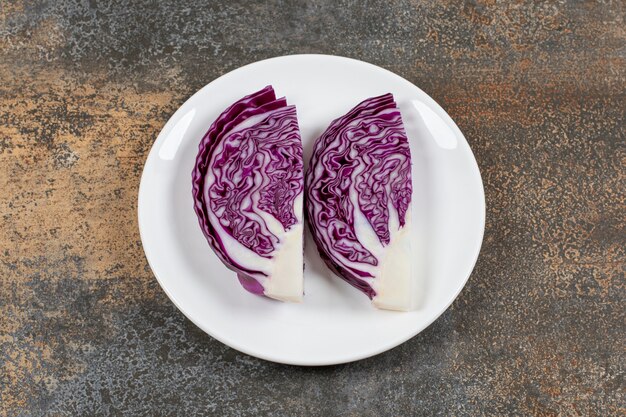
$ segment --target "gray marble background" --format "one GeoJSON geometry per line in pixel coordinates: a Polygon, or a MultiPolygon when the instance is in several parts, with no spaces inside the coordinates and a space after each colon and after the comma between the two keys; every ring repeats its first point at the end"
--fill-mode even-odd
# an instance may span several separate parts
{"type": "Polygon", "coordinates": [[[605,416],[626,414],[624,367],[626,360],[625,273],[626,223],[625,126],[626,40],[624,2],[468,2],[392,1],[230,2],[76,1],[1,2],[0,7],[0,351],[0,416],[195,415],[236,416],[333,416],[480,415],[605,416]],[[487,199],[487,227],[481,256],[468,284],[451,308],[427,330],[396,349],[357,363],[321,368],[300,368],[269,363],[236,352],[209,337],[184,318],[159,288],[143,255],[136,222],[136,197],[142,165],[160,128],[187,96],[220,75],[255,60],[292,53],[326,53],[358,58],[394,71],[424,89],[450,113],[466,136],[481,167],[487,199]]]}

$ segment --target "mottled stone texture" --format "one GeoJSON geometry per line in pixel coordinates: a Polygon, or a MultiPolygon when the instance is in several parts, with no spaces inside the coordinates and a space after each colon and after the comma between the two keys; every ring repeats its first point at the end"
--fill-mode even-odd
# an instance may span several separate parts
{"type": "Polygon", "coordinates": [[[626,226],[626,52],[625,5],[624,1],[539,3],[479,1],[464,4],[417,1],[222,2],[181,6],[171,2],[72,1],[12,2],[0,2],[0,394],[0,416],[128,415],[307,416],[498,415],[625,415],[626,295],[625,283],[626,226]],[[483,249],[474,273],[455,304],[432,326],[402,346],[377,357],[347,365],[314,369],[277,365],[243,355],[210,338],[185,319],[160,290],[144,258],[136,223],[136,200],[141,168],[160,127],[187,97],[214,78],[241,65],[272,56],[309,52],[336,54],[362,59],[392,70],[420,86],[448,111],[468,137],[483,174],[487,203],[487,224],[483,249]]]}

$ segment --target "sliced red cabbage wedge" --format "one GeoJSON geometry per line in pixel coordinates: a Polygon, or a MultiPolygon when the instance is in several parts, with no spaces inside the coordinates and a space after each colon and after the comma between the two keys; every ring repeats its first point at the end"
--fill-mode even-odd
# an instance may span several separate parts
{"type": "Polygon", "coordinates": [[[342,117],[333,121],[328,128],[316,141],[306,177],[306,203],[307,217],[314,240],[321,256],[329,267],[343,279],[366,294],[377,308],[406,311],[414,308],[416,288],[412,265],[411,234],[411,201],[412,191],[410,150],[400,112],[391,93],[365,100],[342,117]]]}
{"type": "Polygon", "coordinates": [[[194,207],[201,228],[210,246],[226,266],[237,273],[240,282],[245,289],[253,293],[284,301],[302,301],[303,291],[303,172],[302,147],[295,106],[287,104],[285,98],[276,98],[273,88],[269,86],[239,100],[226,109],[210,127],[201,142],[192,175],[194,207]]]}

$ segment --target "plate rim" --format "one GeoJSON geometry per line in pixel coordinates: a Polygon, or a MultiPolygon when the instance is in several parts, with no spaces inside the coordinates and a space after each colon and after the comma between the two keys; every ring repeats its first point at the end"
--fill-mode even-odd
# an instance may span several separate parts
{"type": "Polygon", "coordinates": [[[137,197],[137,213],[138,227],[144,255],[153,274],[161,288],[180,312],[197,327],[216,340],[242,353],[268,361],[287,365],[306,366],[327,366],[348,363],[372,357],[392,349],[402,344],[421,333],[445,313],[457,298],[466,285],[474,270],[482,248],[486,224],[486,203],[484,185],[481,172],[475,156],[465,136],[447,111],[429,95],[410,81],[400,75],[380,66],[361,60],[337,55],[319,54],[288,54],[255,61],[236,68],[221,75],[208,83],[186,99],[169,118],[160,130],[149,151],[143,165],[137,197]],[[167,287],[155,268],[145,247],[146,237],[142,225],[145,221],[141,208],[147,180],[146,166],[157,151],[156,145],[165,130],[169,130],[172,124],[179,119],[183,109],[196,97],[211,86],[236,72],[242,71],[248,67],[266,62],[294,58],[305,58],[316,57],[350,62],[368,66],[378,71],[382,71],[405,82],[418,89],[434,106],[439,116],[445,118],[451,125],[466,145],[479,182],[480,199],[476,196],[481,207],[480,236],[476,250],[472,257],[471,267],[458,287],[439,311],[415,330],[383,344],[378,348],[362,353],[339,357],[334,360],[308,360],[304,357],[300,360],[284,359],[279,356],[255,351],[251,349],[212,331],[195,319],[183,308],[182,304],[167,287]]]}

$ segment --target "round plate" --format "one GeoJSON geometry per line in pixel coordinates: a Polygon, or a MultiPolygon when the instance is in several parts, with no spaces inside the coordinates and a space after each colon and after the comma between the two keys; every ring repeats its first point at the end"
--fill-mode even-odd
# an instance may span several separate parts
{"type": "Polygon", "coordinates": [[[154,143],[145,165],[140,185],[138,207],[140,233],[147,259],[162,288],[177,307],[202,330],[234,349],[270,361],[301,365],[326,365],[344,363],[372,356],[397,346],[422,331],[446,310],[465,285],[479,254],[485,223],[484,191],[477,163],[462,133],[443,109],[422,90],[394,73],[367,63],[342,57],[319,55],[293,55],[264,60],[237,69],[211,82],[186,101],[167,123],[154,143]],[[314,141],[332,121],[366,98],[392,92],[400,108],[411,147],[413,188],[413,224],[416,241],[415,258],[420,271],[419,307],[415,312],[380,311],[374,308],[366,296],[331,273],[322,262],[309,235],[305,241],[305,296],[302,304],[283,303],[250,294],[241,287],[234,273],[222,265],[205,240],[194,212],[191,194],[191,174],[199,141],[217,116],[233,102],[269,84],[273,85],[278,96],[286,96],[289,103],[296,105],[302,136],[306,169],[314,141]]]}

